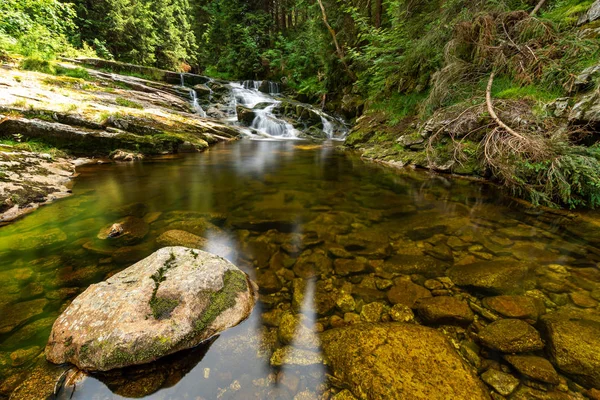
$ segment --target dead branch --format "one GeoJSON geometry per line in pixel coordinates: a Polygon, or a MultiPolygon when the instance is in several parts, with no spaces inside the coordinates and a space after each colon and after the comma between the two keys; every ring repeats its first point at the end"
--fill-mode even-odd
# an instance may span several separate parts
{"type": "Polygon", "coordinates": [[[488,111],[490,115],[497,125],[515,137],[525,141],[525,137],[521,135],[512,129],[501,120],[497,115],[493,107],[493,105],[491,93],[494,80],[495,74],[496,73],[492,72],[489,79],[486,92],[486,102],[488,111]]]}

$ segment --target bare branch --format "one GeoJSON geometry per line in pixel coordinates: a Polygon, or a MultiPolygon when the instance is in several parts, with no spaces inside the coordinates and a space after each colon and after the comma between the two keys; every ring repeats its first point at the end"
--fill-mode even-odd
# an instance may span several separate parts
{"type": "Polygon", "coordinates": [[[512,129],[502,121],[500,119],[497,115],[493,107],[493,105],[491,93],[494,80],[495,74],[496,73],[492,72],[489,79],[486,92],[486,102],[488,111],[493,120],[503,129],[513,136],[523,140],[526,138],[524,137],[512,129]]]}

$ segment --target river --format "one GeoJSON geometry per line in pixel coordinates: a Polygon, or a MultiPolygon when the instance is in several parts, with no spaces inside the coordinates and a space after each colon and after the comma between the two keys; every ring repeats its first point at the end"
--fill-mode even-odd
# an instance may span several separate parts
{"type": "MultiPolygon", "coordinates": [[[[278,329],[282,314],[295,308],[305,315],[304,328],[319,331],[361,319],[362,306],[375,302],[383,304],[382,321],[390,320],[391,291],[401,278],[435,290],[458,290],[431,283],[433,278],[444,277],[451,266],[493,261],[533,264],[531,276],[522,289],[545,298],[548,309],[564,306],[597,307],[600,278],[597,267],[600,251],[581,225],[575,227],[565,215],[525,209],[490,186],[424,172],[384,168],[339,150],[337,142],[315,145],[300,141],[256,141],[245,139],[234,143],[220,144],[205,153],[126,164],[91,165],[80,167],[71,197],[53,203],[0,230],[0,369],[1,395],[7,396],[43,361],[43,350],[54,320],[81,291],[160,249],[155,239],[168,230],[183,230],[209,239],[206,249],[228,258],[261,285],[261,300],[249,319],[199,349],[182,352],[150,366],[86,378],[73,389],[61,391],[61,398],[86,399],[124,398],[175,399],[291,399],[303,392],[307,396],[325,393],[331,385],[326,367],[319,363],[302,364],[292,360],[280,366],[270,358],[283,344],[278,329]],[[101,229],[127,216],[142,220],[138,242],[115,245],[97,237],[101,229]],[[336,303],[337,289],[350,287],[354,303],[349,308],[336,303]],[[359,260],[351,265],[336,261],[343,258],[359,260]],[[394,264],[401,257],[411,262],[394,264]]],[[[459,290],[467,296],[481,297],[478,293],[459,290]]]]}

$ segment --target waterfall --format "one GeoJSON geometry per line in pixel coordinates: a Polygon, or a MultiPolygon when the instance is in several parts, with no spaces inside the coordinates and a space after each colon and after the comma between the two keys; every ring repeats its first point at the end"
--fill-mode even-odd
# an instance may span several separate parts
{"type": "Polygon", "coordinates": [[[299,132],[288,122],[276,116],[273,112],[275,108],[281,103],[269,95],[263,93],[258,90],[263,83],[259,81],[246,81],[241,84],[231,83],[234,100],[234,110],[238,104],[253,110],[255,117],[250,127],[262,135],[272,137],[296,138],[299,132]],[[254,108],[261,103],[263,103],[267,106],[259,110],[254,108]]]}
{"type": "Polygon", "coordinates": [[[298,132],[290,123],[276,117],[273,113],[274,108],[279,104],[275,103],[262,110],[255,110],[255,114],[256,116],[251,126],[251,128],[259,132],[265,133],[270,136],[288,138],[296,138],[298,132]]]}
{"type": "Polygon", "coordinates": [[[333,138],[334,128],[332,122],[323,115],[321,115],[321,119],[323,126],[323,130],[329,139],[333,138]]]}
{"type": "Polygon", "coordinates": [[[196,91],[194,89],[190,89],[190,95],[192,106],[192,107],[197,114],[201,117],[206,118],[207,116],[206,112],[203,109],[199,104],[196,91]]]}
{"type": "Polygon", "coordinates": [[[274,95],[280,94],[280,84],[275,82],[268,82],[269,88],[269,94],[274,95]]]}
{"type": "Polygon", "coordinates": [[[185,83],[184,74],[182,73],[180,73],[180,77],[181,87],[185,87],[185,83]]]}

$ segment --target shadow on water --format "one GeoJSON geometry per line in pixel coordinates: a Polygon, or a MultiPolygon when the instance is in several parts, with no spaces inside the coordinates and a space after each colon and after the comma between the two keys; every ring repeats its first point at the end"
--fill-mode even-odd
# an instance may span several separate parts
{"type": "MultiPolygon", "coordinates": [[[[321,362],[317,332],[362,320],[361,307],[372,302],[382,303],[384,321],[395,300],[392,292],[402,279],[411,279],[421,286],[429,278],[445,277],[450,267],[482,261],[502,261],[535,264],[528,289],[537,290],[553,304],[573,306],[572,293],[577,292],[592,305],[600,294],[600,274],[596,266],[600,258],[600,231],[595,212],[584,214],[574,223],[570,215],[526,209],[499,194],[493,187],[417,171],[388,169],[338,151],[334,145],[316,146],[300,142],[245,141],[216,147],[205,153],[167,160],[152,160],[144,163],[83,166],[71,197],[43,208],[0,231],[0,396],[7,396],[25,380],[38,363],[54,320],[81,291],[164,247],[166,233],[183,232],[194,235],[204,248],[231,260],[260,284],[260,300],[250,319],[223,334],[209,345],[177,354],[148,366],[89,377],[78,384],[72,398],[87,399],[142,397],[157,399],[292,399],[298,394],[317,395],[329,389],[325,366],[321,362]],[[120,239],[108,240],[101,234],[115,222],[128,223],[128,234],[120,239]],[[350,295],[349,303],[340,303],[341,294],[350,295]]],[[[71,398],[68,389],[60,398],[71,398]]]]}

